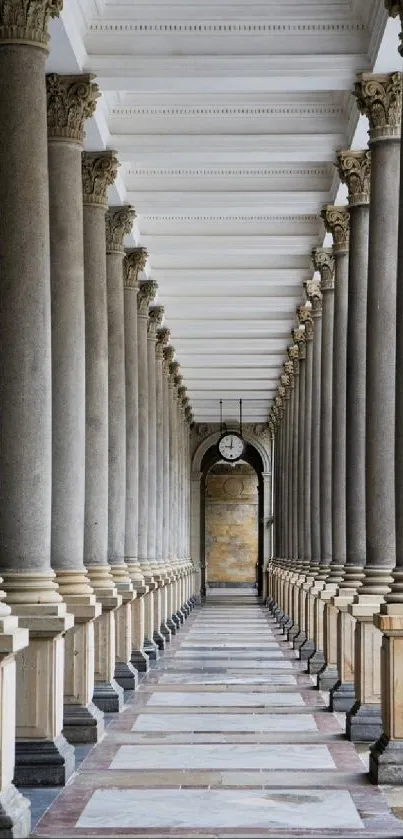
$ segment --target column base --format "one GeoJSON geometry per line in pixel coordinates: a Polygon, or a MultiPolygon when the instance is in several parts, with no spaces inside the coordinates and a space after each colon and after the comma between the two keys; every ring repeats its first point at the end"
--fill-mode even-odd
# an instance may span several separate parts
{"type": "Polygon", "coordinates": [[[148,672],[149,668],[149,658],[147,654],[143,651],[134,649],[131,655],[131,662],[138,672],[143,673],[148,672]]]}
{"type": "Polygon", "coordinates": [[[25,798],[15,787],[13,784],[9,784],[0,795],[0,835],[1,839],[24,839],[30,835],[31,831],[31,807],[29,799],[25,798]]]}
{"type": "Polygon", "coordinates": [[[147,655],[149,659],[154,661],[159,658],[159,650],[156,644],[153,640],[149,639],[145,639],[144,644],[144,651],[147,655]]]}
{"type": "Polygon", "coordinates": [[[68,742],[72,744],[80,743],[97,743],[102,739],[104,732],[104,714],[92,701],[88,706],[74,705],[64,705],[63,726],[62,733],[68,742]]]}
{"type": "Polygon", "coordinates": [[[74,747],[68,743],[64,735],[60,734],[53,740],[16,740],[15,769],[13,782],[18,786],[64,786],[75,770],[75,754],[74,747]]]}
{"type": "Polygon", "coordinates": [[[370,742],[372,743],[382,736],[382,727],[381,705],[362,705],[357,701],[347,714],[346,721],[346,735],[347,739],[353,742],[370,742]]]}
{"type": "Polygon", "coordinates": [[[93,700],[94,704],[101,710],[105,712],[119,713],[123,709],[124,701],[124,692],[122,687],[113,679],[109,682],[95,681],[93,700]]]}
{"type": "Polygon", "coordinates": [[[125,690],[130,690],[135,691],[138,687],[138,672],[131,662],[124,662],[116,661],[115,664],[114,680],[125,690]]]}
{"type": "Polygon", "coordinates": [[[163,636],[164,638],[166,643],[170,643],[171,639],[171,631],[167,624],[168,623],[162,622],[160,628],[160,632],[163,636]]]}
{"type": "Polygon", "coordinates": [[[331,711],[340,712],[347,712],[351,710],[356,701],[354,683],[345,682],[338,681],[330,692],[330,699],[329,706],[331,711]]]}
{"type": "Polygon", "coordinates": [[[400,740],[390,740],[384,732],[380,737],[370,748],[369,773],[369,777],[372,783],[376,784],[399,785],[403,785],[403,742],[400,740]]]}
{"type": "Polygon", "coordinates": [[[317,675],[317,689],[323,691],[330,691],[335,685],[339,681],[339,677],[338,670],[336,665],[330,664],[325,663],[325,665],[322,669],[317,675]]]}
{"type": "Polygon", "coordinates": [[[166,622],[166,624],[168,627],[172,636],[176,635],[178,627],[177,626],[173,621],[172,618],[168,618],[166,622]]]}
{"type": "Polygon", "coordinates": [[[165,650],[166,642],[165,638],[160,631],[154,630],[153,635],[153,640],[157,646],[158,650],[162,651],[165,650]]]}
{"type": "MultiPolygon", "coordinates": [[[[181,621],[180,619],[176,613],[172,613],[171,619],[177,630],[179,630],[181,626],[183,623],[183,615],[181,621]]],[[[170,625],[169,620],[167,622],[169,626],[170,625]]]]}
{"type": "Polygon", "coordinates": [[[194,605],[191,599],[189,598],[186,602],[186,604],[189,610],[189,613],[193,611],[194,605]]]}
{"type": "Polygon", "coordinates": [[[300,632],[300,628],[298,624],[294,624],[288,629],[287,634],[287,640],[292,643],[297,636],[298,636],[300,632]]]}
{"type": "Polygon", "coordinates": [[[326,663],[323,650],[317,648],[308,660],[307,671],[311,675],[318,674],[322,670],[326,663]]]}
{"type": "Polygon", "coordinates": [[[202,597],[200,592],[199,594],[195,595],[194,596],[195,606],[201,606],[202,602],[202,597]]]}
{"type": "Polygon", "coordinates": [[[295,650],[299,650],[300,648],[306,641],[307,640],[305,631],[301,630],[300,630],[297,636],[294,637],[293,644],[293,649],[295,650]]]}
{"type": "Polygon", "coordinates": [[[183,605],[181,605],[178,611],[181,615],[182,614],[184,621],[186,620],[188,616],[187,612],[184,608],[183,605]]]}
{"type": "Polygon", "coordinates": [[[282,623],[282,631],[284,635],[287,635],[289,630],[290,630],[293,625],[292,618],[288,616],[287,620],[282,623]]]}
{"type": "Polygon", "coordinates": [[[185,620],[185,616],[179,608],[175,614],[181,625],[183,624],[185,620]]]}
{"type": "Polygon", "coordinates": [[[314,642],[310,639],[308,639],[299,647],[299,661],[308,661],[313,655],[316,651],[314,642]]]}

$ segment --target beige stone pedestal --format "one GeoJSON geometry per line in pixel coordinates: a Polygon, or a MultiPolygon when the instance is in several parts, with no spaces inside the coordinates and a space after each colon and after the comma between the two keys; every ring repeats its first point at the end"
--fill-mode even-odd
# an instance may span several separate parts
{"type": "Polygon", "coordinates": [[[159,655],[158,647],[153,639],[154,633],[154,596],[159,584],[153,578],[153,582],[146,582],[149,587],[149,592],[144,597],[144,650],[148,657],[152,660],[158,659],[159,655]]]}
{"type": "Polygon", "coordinates": [[[98,566],[91,566],[87,568],[90,581],[98,600],[102,607],[102,614],[95,620],[94,629],[94,665],[95,681],[93,701],[96,706],[105,712],[118,712],[122,710],[124,698],[123,689],[115,680],[116,648],[116,638],[115,611],[122,606],[122,597],[117,591],[108,565],[103,564],[98,566]]]}
{"type": "Polygon", "coordinates": [[[381,689],[382,723],[383,731],[379,738],[370,749],[370,758],[369,773],[371,781],[378,784],[403,785],[403,604],[389,603],[381,606],[381,613],[374,614],[374,623],[377,630],[383,634],[381,656],[381,689]]]}
{"type": "Polygon", "coordinates": [[[19,627],[17,618],[11,615],[11,609],[2,602],[5,593],[0,591],[0,837],[29,837],[31,824],[30,811],[30,802],[18,792],[13,783],[15,759],[16,697],[16,665],[15,654],[28,645],[28,631],[19,627]]]}
{"type": "Polygon", "coordinates": [[[117,608],[115,615],[116,639],[116,657],[114,677],[116,682],[125,690],[136,690],[138,685],[138,673],[131,661],[133,628],[132,623],[132,603],[136,596],[131,578],[126,564],[114,564],[110,563],[111,573],[118,592],[122,599],[122,605],[117,608]]]}
{"type": "Polygon", "coordinates": [[[355,664],[355,639],[356,619],[348,611],[348,607],[353,601],[354,595],[344,595],[342,588],[336,597],[332,597],[331,603],[337,610],[337,669],[339,678],[330,692],[330,710],[335,711],[349,712],[355,702],[354,670],[355,664]]]}
{"type": "Polygon", "coordinates": [[[85,572],[59,570],[56,574],[59,590],[69,611],[74,617],[74,627],[65,636],[64,693],[63,734],[70,743],[95,743],[102,737],[104,730],[103,712],[93,704],[94,682],[94,620],[101,615],[102,608],[89,584],[88,578],[85,572]]]}
{"type": "Polygon", "coordinates": [[[331,602],[332,597],[336,594],[337,588],[337,584],[327,583],[325,587],[320,593],[320,597],[324,605],[323,614],[323,648],[325,664],[317,674],[317,686],[319,690],[331,690],[338,680],[337,661],[337,610],[331,602]]]}
{"type": "Polygon", "coordinates": [[[382,633],[374,623],[374,617],[379,611],[383,598],[378,595],[360,595],[355,598],[355,602],[348,604],[348,612],[356,619],[355,642],[355,703],[347,715],[346,722],[346,735],[348,739],[357,742],[374,742],[381,734],[382,730],[381,707],[381,655],[382,633]]]}

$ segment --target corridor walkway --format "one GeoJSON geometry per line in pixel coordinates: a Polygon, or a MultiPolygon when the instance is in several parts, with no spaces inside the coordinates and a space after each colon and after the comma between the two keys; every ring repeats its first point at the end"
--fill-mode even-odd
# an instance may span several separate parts
{"type": "Polygon", "coordinates": [[[366,781],[365,767],[352,744],[344,740],[337,718],[325,709],[324,701],[267,611],[259,606],[253,593],[232,595],[218,592],[200,609],[196,609],[141,685],[133,700],[109,726],[105,739],[91,751],[66,789],[62,792],[36,828],[36,837],[133,836],[223,837],[228,836],[259,837],[352,837],[403,837],[403,824],[390,813],[384,794],[366,781]]]}

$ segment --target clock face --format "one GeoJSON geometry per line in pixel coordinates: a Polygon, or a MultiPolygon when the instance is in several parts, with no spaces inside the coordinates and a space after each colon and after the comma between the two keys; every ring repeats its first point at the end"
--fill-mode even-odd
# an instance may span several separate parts
{"type": "Polygon", "coordinates": [[[227,433],[219,440],[218,447],[220,453],[223,458],[229,462],[238,460],[242,455],[244,451],[244,442],[239,435],[232,433],[227,433]]]}

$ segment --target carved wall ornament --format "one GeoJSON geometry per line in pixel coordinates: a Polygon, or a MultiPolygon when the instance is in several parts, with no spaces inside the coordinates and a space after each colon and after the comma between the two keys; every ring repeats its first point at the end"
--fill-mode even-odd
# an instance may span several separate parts
{"type": "Polygon", "coordinates": [[[148,253],[146,248],[140,247],[138,248],[125,249],[124,268],[124,287],[138,291],[138,276],[139,272],[144,270],[148,257],[148,253]]]}
{"type": "Polygon", "coordinates": [[[352,150],[346,150],[337,152],[337,162],[336,167],[338,171],[341,182],[346,184],[348,188],[348,198],[350,207],[365,204],[369,204],[370,196],[371,153],[369,150],[356,151],[352,150]]]}
{"type": "Polygon", "coordinates": [[[327,232],[331,233],[333,240],[333,249],[335,253],[348,252],[349,242],[349,230],[350,218],[348,206],[339,206],[327,204],[322,208],[321,215],[327,232]]]}
{"type": "Polygon", "coordinates": [[[147,324],[148,337],[152,340],[156,339],[157,330],[162,324],[164,317],[165,312],[164,307],[160,306],[154,306],[149,309],[148,316],[148,326],[147,324]]]}
{"type": "Polygon", "coordinates": [[[320,315],[322,311],[322,299],[321,284],[317,279],[313,278],[304,283],[306,293],[308,301],[310,301],[312,305],[312,317],[316,317],[320,315]]]}
{"type": "Polygon", "coordinates": [[[99,87],[93,82],[94,76],[90,74],[72,75],[48,74],[46,77],[48,138],[73,140],[81,145],[84,139],[85,133],[84,128],[86,120],[95,112],[97,100],[100,95],[99,87]]]}
{"type": "Polygon", "coordinates": [[[117,253],[124,254],[123,242],[125,235],[128,235],[131,231],[134,219],[136,215],[134,208],[128,205],[117,207],[109,207],[106,213],[105,219],[106,241],[106,249],[107,253],[117,253]]]}
{"type": "Polygon", "coordinates": [[[167,327],[157,329],[156,338],[156,358],[159,360],[163,360],[164,356],[164,349],[169,342],[170,338],[170,331],[167,327]]]}
{"type": "MultiPolygon", "coordinates": [[[[395,17],[400,16],[401,21],[403,30],[403,4],[403,0],[385,0],[385,7],[391,17],[395,17]]],[[[403,31],[401,31],[399,36],[400,40],[399,53],[403,56],[403,31]]]]}
{"type": "Polygon", "coordinates": [[[119,164],[115,151],[105,151],[103,152],[82,152],[82,159],[83,204],[86,205],[98,206],[107,209],[107,189],[115,180],[119,164]]]}
{"type": "Polygon", "coordinates": [[[359,111],[368,117],[370,127],[369,134],[371,140],[378,140],[383,138],[400,137],[401,127],[402,85],[402,73],[395,72],[388,74],[378,74],[362,73],[358,75],[358,79],[355,84],[354,93],[359,111]]]}
{"type": "Polygon", "coordinates": [[[140,284],[139,289],[137,300],[138,304],[138,311],[141,316],[147,316],[148,318],[149,307],[151,303],[154,299],[157,293],[158,287],[156,282],[151,280],[147,280],[140,284]]]}
{"type": "Polygon", "coordinates": [[[322,292],[329,291],[334,289],[334,273],[335,263],[333,250],[331,249],[317,247],[313,249],[311,256],[314,270],[319,272],[321,279],[321,288],[322,292]]]}
{"type": "Polygon", "coordinates": [[[63,0],[0,0],[0,44],[9,42],[30,44],[47,49],[49,37],[48,32],[48,24],[51,18],[59,16],[63,6],[63,0]]]}

